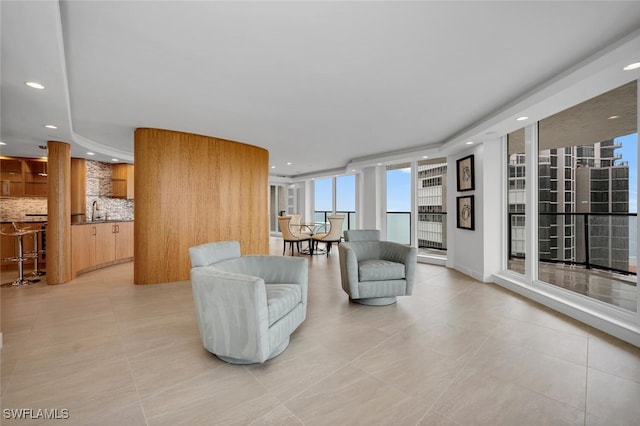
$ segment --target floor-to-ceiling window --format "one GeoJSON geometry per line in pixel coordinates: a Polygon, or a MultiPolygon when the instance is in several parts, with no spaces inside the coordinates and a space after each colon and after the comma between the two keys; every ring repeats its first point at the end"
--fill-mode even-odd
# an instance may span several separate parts
{"type": "Polygon", "coordinates": [[[327,224],[328,222],[327,217],[333,213],[333,179],[331,178],[314,179],[314,222],[320,224],[327,224]]]}
{"type": "Polygon", "coordinates": [[[337,214],[341,214],[345,215],[345,219],[343,223],[343,230],[352,229],[356,228],[356,175],[345,175],[336,177],[336,206],[335,210],[337,214]]]}
{"type": "Polygon", "coordinates": [[[397,164],[399,165],[387,166],[387,231],[387,240],[407,244],[411,244],[411,169],[410,164],[397,164]]]}
{"type": "Polygon", "coordinates": [[[447,161],[445,157],[435,159],[424,159],[417,162],[416,185],[416,204],[418,217],[417,224],[417,244],[420,254],[437,255],[446,255],[447,243],[447,188],[446,184],[447,172],[447,161]]]}
{"type": "Polygon", "coordinates": [[[525,183],[526,177],[525,158],[525,134],[524,129],[520,129],[507,135],[507,177],[508,181],[507,185],[508,197],[507,214],[508,226],[507,231],[508,235],[507,242],[508,246],[507,253],[507,268],[524,275],[526,266],[525,259],[526,237],[525,227],[526,219],[525,210],[526,204],[525,183]]]}
{"type": "Polygon", "coordinates": [[[278,221],[277,217],[287,213],[287,187],[283,185],[276,185],[272,184],[270,187],[269,210],[270,226],[270,232],[280,232],[278,221]]]}
{"type": "Polygon", "coordinates": [[[634,81],[542,120],[538,124],[538,279],[542,281],[629,311],[637,311],[637,260],[636,246],[637,224],[637,85],[634,81]]]}

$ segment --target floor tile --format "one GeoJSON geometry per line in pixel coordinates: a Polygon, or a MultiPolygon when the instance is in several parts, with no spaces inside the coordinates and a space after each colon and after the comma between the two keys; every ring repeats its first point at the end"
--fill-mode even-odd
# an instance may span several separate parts
{"type": "MultiPolygon", "coordinates": [[[[378,425],[494,425],[533,424],[628,425],[637,423],[640,394],[640,350],[497,286],[479,282],[446,267],[418,264],[414,294],[382,308],[351,303],[341,287],[337,250],[328,257],[299,255],[310,263],[307,320],[293,333],[288,349],[265,364],[241,366],[227,364],[205,350],[201,345],[189,281],[143,286],[133,285],[133,263],[126,263],[83,274],[65,285],[47,286],[45,281],[25,288],[0,287],[4,346],[0,354],[0,408],[24,407],[69,409],[70,418],[53,421],[2,419],[2,424],[109,425],[330,425],[355,424],[378,425]]],[[[281,255],[281,239],[271,238],[272,254],[281,255]]]]}

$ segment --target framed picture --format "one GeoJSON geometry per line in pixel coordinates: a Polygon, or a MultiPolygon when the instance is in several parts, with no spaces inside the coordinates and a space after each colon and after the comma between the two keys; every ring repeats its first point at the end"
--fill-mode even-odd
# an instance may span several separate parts
{"type": "Polygon", "coordinates": [[[468,196],[461,196],[457,197],[457,228],[465,229],[470,230],[474,230],[474,198],[473,194],[468,196]]]}
{"type": "Polygon", "coordinates": [[[457,160],[457,191],[470,191],[475,189],[474,168],[474,158],[473,154],[468,156],[457,160]]]}

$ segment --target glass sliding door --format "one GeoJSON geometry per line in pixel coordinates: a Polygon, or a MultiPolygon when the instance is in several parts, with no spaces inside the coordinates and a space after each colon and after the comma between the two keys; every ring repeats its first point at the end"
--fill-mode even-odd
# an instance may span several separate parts
{"type": "Polygon", "coordinates": [[[507,154],[508,182],[507,189],[508,193],[507,230],[508,237],[507,242],[508,247],[507,252],[507,268],[512,271],[517,272],[524,275],[526,266],[525,258],[526,236],[525,224],[526,220],[525,212],[526,200],[525,187],[526,171],[525,162],[526,158],[525,153],[525,133],[524,129],[520,129],[507,135],[507,154]]]}
{"type": "Polygon", "coordinates": [[[324,226],[328,226],[328,216],[332,214],[333,210],[333,178],[323,178],[314,180],[314,222],[324,226]]]}
{"type": "Polygon", "coordinates": [[[446,256],[447,244],[447,209],[446,205],[447,195],[447,161],[445,157],[436,159],[422,160],[417,163],[416,189],[418,218],[417,225],[417,242],[419,254],[446,256]]]}
{"type": "Polygon", "coordinates": [[[387,167],[387,240],[409,245],[411,242],[411,169],[410,164],[401,164],[387,167]]]}
{"type": "Polygon", "coordinates": [[[637,85],[634,81],[540,121],[538,145],[538,278],[542,281],[633,312],[637,311],[637,187],[637,85]]]}
{"type": "Polygon", "coordinates": [[[346,175],[342,176],[336,177],[336,213],[339,214],[345,215],[345,219],[343,223],[343,230],[356,229],[356,175],[346,175]]]}
{"type": "Polygon", "coordinates": [[[280,232],[279,225],[277,217],[286,214],[287,206],[286,198],[287,192],[287,187],[280,185],[270,185],[270,195],[269,202],[270,210],[269,214],[270,220],[270,232],[280,232]]]}

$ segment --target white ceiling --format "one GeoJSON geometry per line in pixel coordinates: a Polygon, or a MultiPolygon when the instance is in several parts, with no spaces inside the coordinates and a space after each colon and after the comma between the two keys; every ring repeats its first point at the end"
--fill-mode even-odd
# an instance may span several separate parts
{"type": "Polygon", "coordinates": [[[2,41],[2,127],[3,155],[40,156],[47,139],[70,142],[73,157],[85,157],[90,149],[99,161],[133,161],[133,129],[143,126],[190,132],[239,141],[269,149],[273,174],[288,176],[311,175],[419,153],[443,155],[465,139],[493,138],[524,124],[513,122],[514,114],[525,112],[533,120],[640,76],[638,71],[624,74],[618,65],[640,60],[640,3],[632,1],[502,2],[469,1],[381,2],[354,2],[74,1],[3,1],[0,5],[2,41]],[[599,75],[614,66],[617,74],[592,82],[586,74],[599,75]],[[42,82],[47,88],[40,92],[23,85],[28,79],[42,82]],[[44,129],[43,124],[58,124],[59,130],[44,129]]]}

